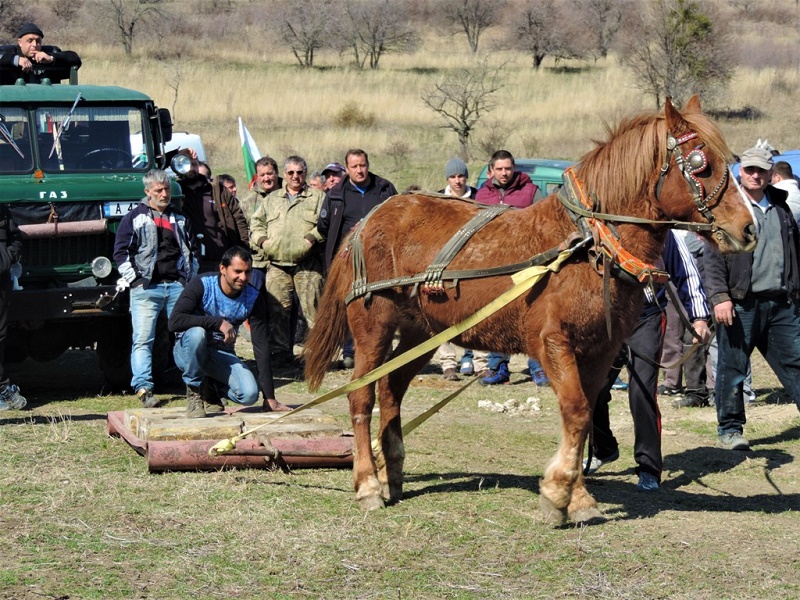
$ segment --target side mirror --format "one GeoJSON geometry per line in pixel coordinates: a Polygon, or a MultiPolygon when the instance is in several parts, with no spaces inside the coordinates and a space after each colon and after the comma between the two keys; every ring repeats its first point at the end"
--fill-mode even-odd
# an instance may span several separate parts
{"type": "Polygon", "coordinates": [[[168,142],[172,139],[173,123],[171,119],[170,111],[168,109],[158,108],[158,114],[159,122],[162,134],[162,142],[164,143],[168,142]]]}

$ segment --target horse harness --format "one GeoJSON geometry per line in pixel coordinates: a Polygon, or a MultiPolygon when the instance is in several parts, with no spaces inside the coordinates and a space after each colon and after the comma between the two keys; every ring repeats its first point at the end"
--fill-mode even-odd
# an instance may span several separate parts
{"type": "Polygon", "coordinates": [[[594,193],[588,193],[572,167],[565,170],[558,198],[567,211],[577,230],[561,244],[524,261],[512,264],[478,269],[453,270],[446,268],[475,233],[511,207],[507,205],[486,205],[445,195],[421,192],[423,195],[455,201],[468,202],[478,207],[478,213],[448,240],[424,272],[373,282],[368,281],[360,232],[380,205],[376,206],[357,226],[350,242],[354,272],[354,279],[351,290],[345,298],[345,305],[363,296],[368,303],[373,292],[396,287],[412,286],[412,298],[420,291],[427,294],[441,294],[448,288],[456,288],[460,279],[482,278],[516,273],[528,267],[542,265],[552,261],[563,249],[579,246],[588,246],[588,258],[594,269],[604,280],[604,300],[608,332],[611,336],[610,304],[610,280],[612,276],[642,285],[665,284],[669,279],[668,273],[635,257],[623,247],[613,223],[666,224],[672,228],[693,231],[710,231],[718,237],[725,234],[716,224],[709,203],[717,198],[724,191],[729,177],[727,168],[713,192],[705,196],[704,186],[695,175],[708,168],[708,161],[701,144],[685,155],[679,150],[682,145],[698,137],[693,131],[677,137],[668,132],[666,142],[667,156],[660,170],[655,197],[660,198],[661,189],[673,158],[688,185],[697,209],[708,222],[659,221],[637,217],[597,212],[598,202],[594,193]]]}

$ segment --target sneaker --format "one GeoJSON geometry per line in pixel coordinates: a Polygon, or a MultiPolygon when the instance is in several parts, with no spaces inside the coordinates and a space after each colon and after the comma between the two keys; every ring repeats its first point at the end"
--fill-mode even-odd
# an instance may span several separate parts
{"type": "Polygon", "coordinates": [[[152,390],[142,387],[137,392],[137,396],[141,402],[144,408],[153,408],[157,406],[159,402],[158,398],[153,395],[152,390]]]}
{"type": "Polygon", "coordinates": [[[508,384],[510,379],[510,373],[506,362],[500,364],[497,370],[493,370],[485,377],[480,381],[484,385],[489,385],[508,384]]]}
{"type": "Polygon", "coordinates": [[[614,390],[623,391],[628,390],[629,384],[623,380],[618,376],[614,382],[611,387],[614,390]]]}
{"type": "Polygon", "coordinates": [[[683,393],[683,389],[679,388],[672,388],[662,384],[657,387],[657,391],[658,395],[668,395],[666,396],[675,395],[679,395],[683,393]]]}
{"type": "Polygon", "coordinates": [[[8,384],[0,393],[0,411],[11,410],[9,409],[19,410],[23,409],[27,404],[26,398],[22,396],[18,387],[14,384],[8,384]]]}
{"type": "Polygon", "coordinates": [[[353,369],[354,367],[354,357],[350,356],[344,356],[342,361],[342,365],[343,369],[353,369]]]}
{"type": "Polygon", "coordinates": [[[733,431],[722,434],[718,436],[719,441],[723,448],[730,450],[735,450],[746,451],[750,449],[749,443],[739,431],[733,431]]]}
{"type": "Polygon", "coordinates": [[[448,381],[460,381],[458,374],[454,368],[446,368],[443,373],[443,378],[448,381]]]}
{"type": "Polygon", "coordinates": [[[460,366],[460,371],[459,369],[461,375],[470,376],[474,374],[474,366],[472,360],[468,360],[462,362],[460,366]]]}
{"type": "Polygon", "coordinates": [[[549,386],[549,380],[543,370],[540,363],[538,361],[528,358],[528,364],[529,372],[534,383],[540,387],[545,387],[549,386]]]}
{"type": "Polygon", "coordinates": [[[637,484],[637,489],[641,491],[651,492],[659,490],[660,486],[658,479],[652,474],[648,472],[639,472],[639,480],[637,484]]]}
{"type": "Polygon", "coordinates": [[[583,465],[584,472],[588,474],[592,474],[598,470],[602,465],[616,461],[619,457],[619,451],[617,448],[615,451],[606,457],[600,458],[596,456],[592,456],[591,462],[589,463],[589,467],[587,470],[587,460],[584,458],[583,465]]]}

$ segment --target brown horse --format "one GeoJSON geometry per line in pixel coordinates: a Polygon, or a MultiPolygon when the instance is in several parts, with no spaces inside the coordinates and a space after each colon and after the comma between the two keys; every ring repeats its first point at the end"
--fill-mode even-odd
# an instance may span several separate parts
{"type": "MultiPolygon", "coordinates": [[[[599,276],[598,271],[618,269],[610,262],[615,253],[598,248],[597,221],[608,221],[619,237],[621,248],[648,265],[658,261],[671,220],[701,225],[703,235],[725,252],[753,249],[756,241],[752,216],[727,168],[731,153],[718,128],[701,112],[698,99],[691,99],[681,114],[668,99],[664,113],[643,114],[624,121],[577,164],[577,180],[596,197],[595,212],[606,215],[585,222],[595,240],[595,249],[579,251],[560,269],[511,304],[453,340],[464,347],[525,354],[539,359],[559,400],[563,433],[558,451],[547,467],[540,488],[540,504],[548,519],[560,525],[568,515],[577,523],[602,516],[583,482],[581,460],[595,399],[616,354],[634,326],[643,304],[643,285],[630,276],[599,276]],[[603,254],[606,262],[588,261],[587,256],[603,254]],[[639,217],[645,222],[630,222],[620,215],[639,217]]],[[[440,288],[438,293],[418,293],[408,284],[378,291],[344,305],[354,279],[352,240],[347,239],[332,265],[314,328],[306,347],[306,376],[311,390],[318,389],[349,328],[355,341],[355,379],[475,312],[512,286],[509,275],[459,280],[455,286],[440,288]],[[399,332],[399,345],[392,351],[394,333],[399,332]]],[[[370,283],[423,273],[442,247],[478,211],[474,204],[416,194],[398,196],[380,205],[357,232],[363,252],[363,273],[370,283]]],[[[380,424],[378,438],[386,464],[378,470],[371,447],[370,424],[376,394],[372,383],[348,394],[355,440],[354,481],[357,500],[364,509],[375,509],[402,498],[404,452],[400,414],[401,402],[411,380],[432,356],[432,351],[379,380],[380,424]]],[[[506,211],[477,232],[457,254],[447,269],[474,269],[520,262],[559,245],[576,233],[576,224],[559,195],[552,195],[528,208],[506,211]]]]}

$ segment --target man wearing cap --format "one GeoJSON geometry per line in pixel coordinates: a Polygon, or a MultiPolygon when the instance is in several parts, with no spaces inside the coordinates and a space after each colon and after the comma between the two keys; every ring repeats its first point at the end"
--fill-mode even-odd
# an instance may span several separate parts
{"type": "MultiPolygon", "coordinates": [[[[467,184],[468,176],[468,168],[464,161],[459,158],[452,158],[445,164],[445,177],[448,183],[446,187],[438,193],[463,199],[474,199],[477,189],[467,184]]],[[[455,381],[459,380],[457,369],[456,354],[456,346],[451,342],[446,342],[439,347],[437,355],[444,379],[450,381],[455,381]]],[[[488,352],[480,351],[466,350],[461,360],[460,370],[463,375],[473,375],[477,364],[478,372],[487,368],[488,352]]]]}
{"type": "Polygon", "coordinates": [[[21,77],[26,83],[39,83],[45,78],[51,78],[56,83],[60,78],[50,74],[55,69],[59,71],[67,78],[69,69],[74,66],[80,68],[81,60],[75,52],[69,51],[63,51],[54,47],[43,48],[42,41],[44,35],[40,28],[33,23],[24,23],[17,32],[17,45],[0,46],[0,84],[12,84],[21,77]]]}
{"type": "Polygon", "coordinates": [[[291,321],[293,295],[296,295],[309,329],[314,327],[317,306],[323,290],[322,243],[325,239],[318,231],[317,224],[325,195],[322,191],[308,186],[306,182],[307,164],[301,156],[290,156],[284,160],[284,187],[271,193],[259,207],[251,219],[250,244],[259,261],[269,265],[266,274],[265,289],[270,318],[269,329],[273,365],[291,367],[295,362],[291,321]]]}
{"type": "Polygon", "coordinates": [[[326,192],[330,190],[341,181],[345,174],[346,170],[340,163],[334,162],[325,166],[321,173],[324,179],[323,190],[326,192]]]}
{"type": "Polygon", "coordinates": [[[745,151],[741,157],[741,187],[750,203],[759,227],[758,243],[754,251],[724,256],[708,244],[704,258],[705,286],[717,325],[718,357],[715,396],[718,420],[718,439],[723,448],[734,450],[749,450],[749,443],[743,436],[743,428],[746,421],[743,394],[743,382],[746,376],[748,360],[754,348],[758,348],[778,377],[788,394],[800,408],[800,318],[797,301],[800,296],[800,233],[786,201],[787,193],[770,185],[773,165],[772,155],[768,150],[756,147],[745,151]]]}

